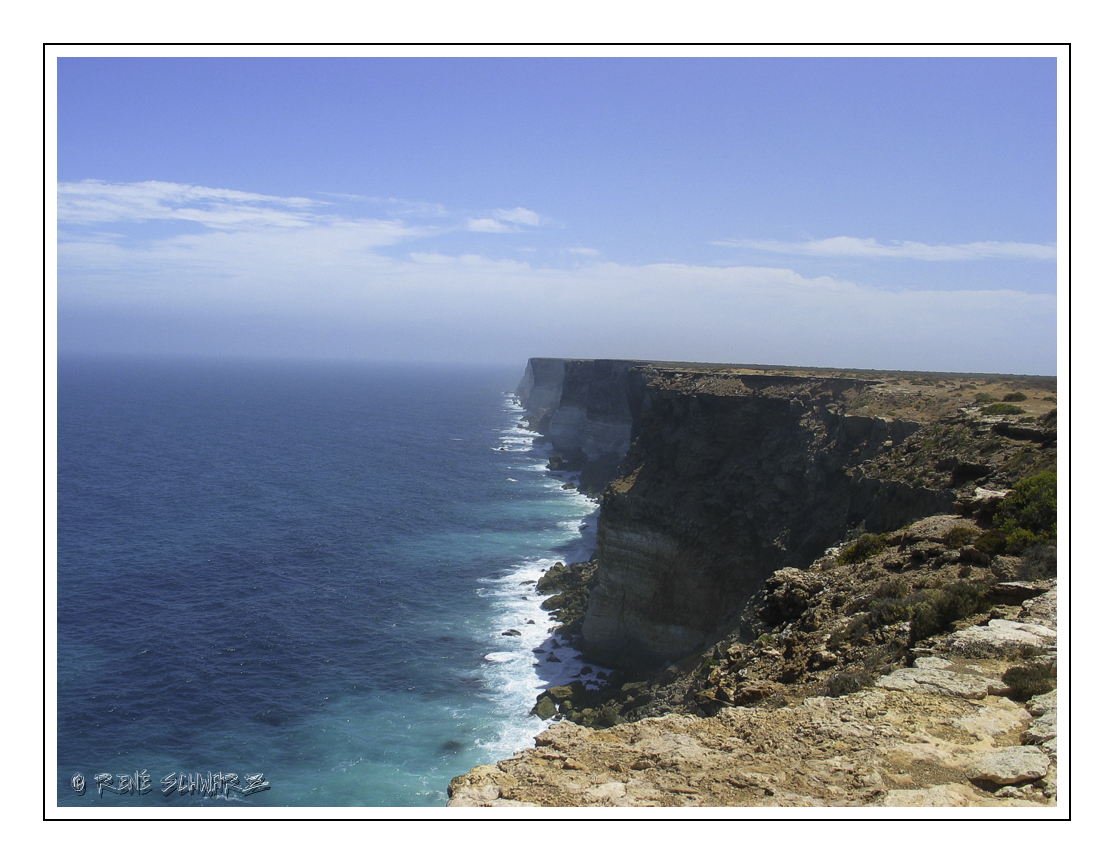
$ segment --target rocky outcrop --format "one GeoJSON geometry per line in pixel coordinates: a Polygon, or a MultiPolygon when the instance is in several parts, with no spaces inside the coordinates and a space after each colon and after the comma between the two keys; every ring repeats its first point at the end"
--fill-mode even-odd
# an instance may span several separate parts
{"type": "Polygon", "coordinates": [[[626,807],[750,806],[755,807],[872,806],[891,807],[1047,806],[1056,804],[1056,748],[1019,743],[1049,714],[1036,718],[1023,706],[1003,696],[953,693],[926,687],[897,691],[874,687],[840,698],[814,697],[781,709],[728,707],[712,718],[671,714],[597,732],[565,721],[536,736],[537,746],[492,766],[483,766],[453,780],[449,806],[561,806],[626,807]]]}
{"type": "Polygon", "coordinates": [[[949,510],[955,493],[855,474],[853,468],[916,432],[916,424],[846,414],[842,406],[866,386],[865,382],[814,377],[731,376],[731,388],[701,388],[692,379],[667,374],[648,377],[633,428],[634,441],[619,478],[604,495],[598,527],[599,574],[584,623],[585,653],[604,664],[645,672],[700,648],[764,583],[767,576],[780,567],[805,565],[844,536],[849,526],[860,525],[872,531],[888,530],[928,514],[949,510]]]}
{"type": "Polygon", "coordinates": [[[934,380],[931,398],[894,375],[832,374],[641,362],[532,358],[517,393],[532,428],[545,434],[555,453],[550,467],[579,472],[581,490],[602,494],[597,540],[598,570],[583,624],[584,654],[598,663],[642,675],[701,649],[757,595],[769,575],[781,567],[801,567],[844,538],[850,528],[884,533],[931,514],[951,512],[958,502],[983,516],[995,502],[995,482],[1039,464],[1055,441],[1036,444],[995,432],[1003,423],[961,414],[966,409],[935,392],[941,383],[934,380]],[[983,487],[983,498],[973,497],[976,482],[983,487]]]}
{"type": "MultiPolygon", "coordinates": [[[[897,542],[861,564],[839,565],[833,556],[822,557],[805,570],[782,570],[767,582],[766,617],[780,622],[753,642],[718,645],[680,685],[696,698],[676,703],[674,712],[626,723],[613,706],[637,707],[669,688],[645,683],[625,685],[604,709],[614,716],[594,730],[563,720],[536,737],[537,746],[453,780],[449,806],[854,806],[907,807],[1043,806],[1056,804],[1057,754],[1056,690],[1029,698],[1008,685],[1013,670],[1033,664],[1054,670],[1044,689],[1055,686],[1056,598],[1054,583],[1033,584],[1039,595],[987,608],[976,603],[961,620],[935,619],[936,633],[917,640],[903,616],[919,617],[918,609],[955,610],[956,585],[982,586],[973,596],[987,597],[995,577],[990,567],[966,566],[949,546],[968,524],[962,517],[934,517],[910,527],[897,542]],[[1036,643],[1011,638],[1018,631],[1034,636],[1036,643]],[[973,651],[970,632],[984,631],[973,651]]],[[[573,687],[552,688],[539,699],[539,715],[574,717],[578,698],[592,698],[573,687]]]]}
{"type": "Polygon", "coordinates": [[[555,568],[545,585],[562,628],[582,628],[584,655],[602,664],[622,667],[591,688],[578,681],[540,693],[535,714],[560,721],[537,737],[537,746],[452,780],[449,806],[1039,806],[1055,804],[1057,760],[1055,531],[1034,545],[1009,546],[998,517],[1013,512],[1016,481],[1056,468],[1055,408],[1055,379],[756,369],[614,362],[533,360],[519,393],[535,428],[548,433],[564,411],[553,446],[558,467],[592,462],[583,439],[595,455],[621,453],[615,428],[629,421],[629,446],[601,500],[596,559],[584,566],[555,568]],[[1024,388],[1029,394],[1022,417],[992,420],[977,407],[1024,388]]]}

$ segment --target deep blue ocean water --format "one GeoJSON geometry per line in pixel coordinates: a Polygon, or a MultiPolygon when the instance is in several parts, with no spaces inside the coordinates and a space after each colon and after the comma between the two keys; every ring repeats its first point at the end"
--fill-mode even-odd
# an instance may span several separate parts
{"type": "Polygon", "coordinates": [[[561,485],[569,478],[545,470],[547,454],[520,425],[522,412],[509,394],[522,373],[519,369],[62,357],[58,377],[58,804],[66,806],[441,806],[450,777],[528,746],[545,724],[528,713],[543,686],[574,677],[584,665],[572,649],[551,642],[548,620],[531,585],[554,560],[584,560],[590,551],[595,505],[561,485]],[[242,789],[249,775],[261,775],[268,788],[253,794],[204,795],[195,782],[234,773],[242,789]],[[150,778],[146,795],[98,791],[96,774],[127,775],[150,778]],[[70,779],[80,772],[86,793],[75,794],[70,779]],[[170,774],[182,781],[169,795],[162,792],[170,774]]]}

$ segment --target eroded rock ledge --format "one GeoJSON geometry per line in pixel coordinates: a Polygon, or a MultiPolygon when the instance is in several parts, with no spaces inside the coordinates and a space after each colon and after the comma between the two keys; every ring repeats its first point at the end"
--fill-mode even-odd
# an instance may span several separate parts
{"type": "MultiPolygon", "coordinates": [[[[1003,680],[1004,673],[1019,666],[1054,670],[1056,651],[1056,590],[1053,581],[997,582],[991,571],[954,573],[955,580],[985,579],[988,597],[1005,601],[909,646],[908,624],[884,625],[858,638],[858,644],[835,645],[831,637],[855,617],[856,600],[846,597],[851,585],[860,585],[858,609],[873,608],[893,590],[877,580],[894,575],[883,566],[901,560],[895,549],[873,564],[783,573],[771,579],[768,608],[783,609],[786,585],[812,586],[790,620],[756,643],[719,645],[684,682],[697,701],[676,705],[680,712],[592,730],[564,720],[537,737],[537,746],[453,780],[449,806],[1047,806],[1056,804],[1057,718],[1055,689],[1026,701],[1003,680]],[[822,617],[832,598],[842,594],[852,608],[797,642],[792,632],[806,620],[822,617]],[[849,678],[858,689],[843,696],[807,694],[842,688],[849,678]],[[879,670],[863,667],[881,658],[888,661],[879,670]]],[[[960,517],[938,517],[910,531],[916,537],[964,526],[960,517]]],[[[906,571],[904,578],[925,581],[931,564],[906,571]]]]}
{"type": "Polygon", "coordinates": [[[934,513],[947,513],[978,485],[993,494],[1042,463],[1055,464],[1055,427],[1038,423],[1054,401],[1055,379],[1020,379],[833,370],[787,370],[607,360],[532,359],[517,392],[532,427],[546,434],[559,469],[580,471],[580,488],[602,494],[597,540],[598,569],[583,623],[584,654],[601,665],[647,675],[705,646],[709,637],[738,617],[738,608],[760,593],[769,574],[782,567],[804,567],[854,529],[887,532],[934,513]],[[984,416],[975,409],[980,399],[1024,384],[1034,395],[1018,417],[984,416]]]}
{"type": "Polygon", "coordinates": [[[551,575],[552,613],[589,659],[623,669],[600,690],[560,686],[538,697],[547,717],[566,718],[538,737],[538,746],[453,780],[450,806],[1045,806],[1056,803],[1056,693],[1027,698],[1055,686],[1055,546],[1040,547],[1024,557],[1004,554],[992,516],[1018,478],[1056,469],[1055,379],[650,364],[627,361],[532,360],[518,393],[533,427],[547,435],[558,470],[579,470],[581,487],[601,494],[597,558],[551,575]]]}

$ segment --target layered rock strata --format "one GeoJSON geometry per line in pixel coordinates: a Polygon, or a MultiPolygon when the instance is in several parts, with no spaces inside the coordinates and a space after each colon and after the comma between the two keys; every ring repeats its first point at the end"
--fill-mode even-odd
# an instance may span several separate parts
{"type": "Polygon", "coordinates": [[[1054,447],[1054,431],[1014,421],[966,419],[956,427],[959,410],[973,403],[939,393],[945,382],[858,374],[684,366],[679,364],[533,358],[517,391],[531,427],[545,434],[554,451],[552,467],[580,471],[581,490],[602,494],[598,539],[599,568],[583,627],[585,653],[603,665],[647,673],[702,647],[761,588],[766,576],[782,566],[803,566],[855,527],[879,533],[934,513],[949,512],[963,488],[978,482],[993,486],[995,467],[1018,450],[1054,447]]]}
{"type": "Polygon", "coordinates": [[[580,468],[582,489],[609,481],[602,498],[596,559],[574,568],[556,568],[546,587],[557,626],[598,663],[623,667],[597,690],[574,682],[538,696],[545,717],[567,718],[538,737],[537,747],[453,780],[450,806],[762,806],[869,805],[892,806],[1043,805],[1056,802],[1056,693],[1027,697],[1056,686],[1055,546],[1035,546],[1022,557],[1006,554],[992,517],[1016,482],[1056,467],[1055,379],[714,367],[622,361],[532,360],[518,395],[534,428],[551,435],[555,467],[580,468]]]}
{"type": "Polygon", "coordinates": [[[860,525],[871,531],[888,530],[915,518],[951,508],[953,493],[852,474],[850,469],[903,441],[919,427],[915,422],[849,415],[843,407],[871,382],[817,377],[794,378],[736,375],[720,380],[641,370],[647,378],[632,429],[633,443],[618,478],[603,496],[598,531],[599,578],[589,603],[583,629],[586,653],[605,665],[648,671],[698,649],[744,602],[759,592],[766,577],[778,567],[804,565],[842,538],[850,525],[860,525]]]}
{"type": "MultiPolygon", "coordinates": [[[[863,563],[842,565],[826,555],[805,570],[783,569],[769,579],[759,609],[771,624],[752,643],[722,642],[672,684],[647,682],[615,688],[615,699],[594,715],[612,714],[600,730],[562,721],[537,737],[536,747],[458,778],[450,785],[450,806],[1044,806],[1055,804],[1058,769],[1056,690],[1031,697],[1014,687],[1031,685],[1033,677],[1011,677],[1019,668],[1042,673],[1044,690],[1055,686],[1057,630],[1055,568],[1024,571],[1031,581],[1003,581],[1028,561],[1001,556],[969,564],[977,548],[957,543],[975,528],[970,519],[941,515],[913,524],[863,563]],[[926,631],[917,609],[935,611],[926,631]],[[667,707],[674,713],[622,722],[667,707]],[[958,607],[953,598],[965,596],[971,601],[958,607]]],[[[553,699],[576,701],[578,695],[566,686],[553,699]]],[[[564,715],[580,717],[573,704],[563,702],[564,715]]]]}
{"type": "Polygon", "coordinates": [[[599,493],[617,475],[619,464],[629,448],[632,418],[628,395],[628,370],[637,364],[631,361],[605,360],[566,360],[550,358],[533,358],[528,363],[526,372],[516,391],[516,396],[526,411],[530,428],[543,434],[556,455],[552,467],[580,472],[579,483],[582,492],[599,493]]]}

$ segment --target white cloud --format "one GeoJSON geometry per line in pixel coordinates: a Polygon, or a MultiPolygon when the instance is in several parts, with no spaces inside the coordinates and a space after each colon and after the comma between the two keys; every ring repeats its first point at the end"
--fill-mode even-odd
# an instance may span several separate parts
{"type": "Polygon", "coordinates": [[[522,207],[507,210],[503,209],[494,211],[493,218],[473,218],[468,220],[467,227],[468,231],[492,233],[506,233],[517,232],[522,230],[519,226],[530,226],[535,227],[540,225],[541,219],[537,213],[522,207]]]}
{"type": "Polygon", "coordinates": [[[493,215],[501,221],[517,224],[536,226],[540,224],[540,216],[535,212],[522,207],[517,207],[511,210],[496,210],[493,215]]]}
{"type": "Polygon", "coordinates": [[[520,229],[510,224],[504,223],[491,218],[474,218],[467,221],[467,230],[475,232],[496,233],[507,233],[520,231],[520,229]]]}
{"type": "Polygon", "coordinates": [[[840,258],[899,258],[930,261],[961,261],[983,259],[1020,259],[1055,260],[1057,248],[1053,245],[1013,242],[986,241],[961,244],[928,244],[912,241],[897,241],[882,243],[872,238],[841,237],[798,242],[739,240],[717,241],[716,245],[732,246],[797,256],[840,258]]]}
{"type": "Polygon", "coordinates": [[[116,184],[93,180],[58,184],[58,219],[61,224],[85,224],[163,220],[182,220],[224,230],[253,227],[297,227],[312,224],[315,217],[311,209],[320,204],[308,198],[271,196],[232,190],[156,181],[116,184]]]}
{"type": "Polygon", "coordinates": [[[600,254],[599,250],[588,247],[569,247],[566,251],[571,254],[589,257],[598,257],[600,254]]]}
{"type": "MultiPolygon", "coordinates": [[[[1055,296],[1009,291],[886,291],[829,276],[807,277],[789,268],[663,264],[636,266],[606,262],[589,246],[568,249],[581,259],[566,267],[534,267],[521,261],[466,254],[452,256],[416,251],[404,257],[383,254],[383,248],[436,230],[395,220],[355,219],[317,211],[316,202],[176,184],[108,184],[92,181],[60,187],[66,230],[59,235],[59,306],[62,349],[171,351],[240,350],[250,353],[428,359],[515,360],[542,354],[890,368],[1048,373],[1055,370],[1055,296]],[[141,240],[127,223],[169,219],[211,228],[141,240]],[[971,339],[969,322],[993,321],[996,326],[971,339]]],[[[482,217],[474,230],[520,231],[527,222],[482,217]]],[[[873,242],[845,238],[845,249],[872,248],[873,242]]]]}
{"type": "MultiPolygon", "coordinates": [[[[187,235],[135,249],[105,238],[60,244],[60,309],[63,314],[104,316],[168,322],[157,349],[201,350],[208,338],[217,352],[244,345],[259,353],[508,361],[539,355],[620,357],[936,370],[1047,373],[1055,371],[1055,296],[1009,291],[886,291],[831,277],[808,278],[788,268],[695,266],[679,264],[627,265],[592,260],[564,269],[478,256],[413,253],[402,259],[377,252],[363,226],[323,226],[317,229],[222,232],[187,235]],[[994,321],[996,326],[970,339],[970,321],[994,321]]],[[[148,326],[121,328],[131,338],[154,339],[148,326]]],[[[77,328],[74,338],[91,339],[90,330],[77,328]]]]}
{"type": "MultiPolygon", "coordinates": [[[[251,243],[287,244],[333,250],[353,243],[359,246],[388,246],[410,237],[431,235],[433,229],[408,225],[400,220],[350,219],[332,213],[322,214],[313,211],[324,204],[307,198],[270,196],[224,189],[154,181],[120,184],[89,180],[76,183],[59,183],[59,223],[70,228],[60,233],[60,254],[79,242],[86,249],[113,243],[124,235],[84,229],[80,226],[169,220],[187,222],[211,229],[217,234],[244,233],[252,236],[251,243]]],[[[185,250],[183,254],[203,256],[205,247],[220,247],[222,240],[203,234],[183,234],[177,237],[149,243],[146,248],[156,256],[172,254],[172,250],[185,250]]]]}

